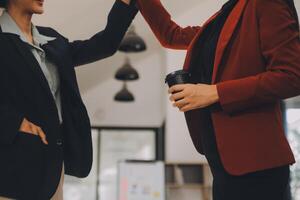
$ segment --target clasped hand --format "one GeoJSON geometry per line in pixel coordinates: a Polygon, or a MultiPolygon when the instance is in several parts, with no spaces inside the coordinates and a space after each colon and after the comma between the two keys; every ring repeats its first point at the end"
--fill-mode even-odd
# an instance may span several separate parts
{"type": "Polygon", "coordinates": [[[213,104],[219,101],[219,98],[216,85],[196,84],[180,84],[174,86],[170,88],[168,92],[171,94],[170,99],[170,100],[173,104],[173,106],[179,108],[180,112],[185,112],[196,109],[203,108],[204,108],[213,104]]]}
{"type": "Polygon", "coordinates": [[[46,135],[42,129],[42,128],[32,123],[25,118],[23,119],[20,129],[18,130],[24,133],[22,134],[30,134],[34,135],[39,136],[44,144],[48,145],[48,143],[46,139],[46,135]]]}

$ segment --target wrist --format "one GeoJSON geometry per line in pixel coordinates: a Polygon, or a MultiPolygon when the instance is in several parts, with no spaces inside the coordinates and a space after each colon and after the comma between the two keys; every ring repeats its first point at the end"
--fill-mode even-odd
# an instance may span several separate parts
{"type": "Polygon", "coordinates": [[[219,102],[219,96],[218,92],[217,87],[216,85],[212,85],[212,99],[213,103],[215,103],[219,102]]]}

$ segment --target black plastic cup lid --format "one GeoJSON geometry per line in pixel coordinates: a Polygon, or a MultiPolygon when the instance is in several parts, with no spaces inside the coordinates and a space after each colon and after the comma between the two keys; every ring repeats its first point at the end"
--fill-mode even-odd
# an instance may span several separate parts
{"type": "Polygon", "coordinates": [[[175,71],[167,75],[165,81],[167,83],[169,79],[173,78],[175,76],[182,75],[186,75],[190,76],[190,73],[186,71],[182,70],[179,70],[175,71]]]}

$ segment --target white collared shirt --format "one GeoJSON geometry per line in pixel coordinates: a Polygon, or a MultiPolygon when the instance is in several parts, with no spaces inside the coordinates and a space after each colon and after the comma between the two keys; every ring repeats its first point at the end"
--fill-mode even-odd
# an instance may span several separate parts
{"type": "Polygon", "coordinates": [[[55,40],[56,38],[45,36],[40,34],[37,28],[33,24],[32,26],[33,44],[29,42],[25,36],[11,16],[10,16],[8,12],[4,10],[2,15],[0,17],[0,25],[3,33],[10,33],[18,35],[23,42],[27,44],[35,58],[39,64],[44,75],[47,81],[52,94],[55,101],[58,112],[60,123],[62,123],[62,112],[61,103],[60,84],[60,80],[58,71],[56,65],[48,59],[44,50],[40,46],[46,44],[50,41],[55,40]]]}

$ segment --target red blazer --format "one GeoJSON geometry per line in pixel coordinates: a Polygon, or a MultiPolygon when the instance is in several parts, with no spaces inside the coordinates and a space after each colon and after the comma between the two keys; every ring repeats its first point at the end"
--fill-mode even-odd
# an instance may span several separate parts
{"type": "MultiPolygon", "coordinates": [[[[222,162],[227,172],[233,175],[240,175],[252,172],[291,164],[295,162],[294,157],[285,135],[282,122],[282,117],[279,100],[299,95],[300,91],[300,48],[299,33],[296,20],[292,16],[292,12],[282,0],[240,0],[237,4],[227,20],[223,29],[217,46],[212,84],[216,84],[220,98],[221,108],[213,111],[212,116],[218,148],[222,162]]],[[[199,37],[209,21],[214,18],[216,14],[202,26],[182,28],[172,21],[170,15],[164,8],[159,0],[138,0],[138,5],[142,14],[161,43],[165,47],[175,49],[187,49],[187,54],[184,69],[188,69],[191,61],[191,56],[195,42],[199,37]]],[[[205,125],[201,119],[203,110],[199,109],[185,113],[190,134],[197,150],[202,153],[200,137],[205,125]]]]}

